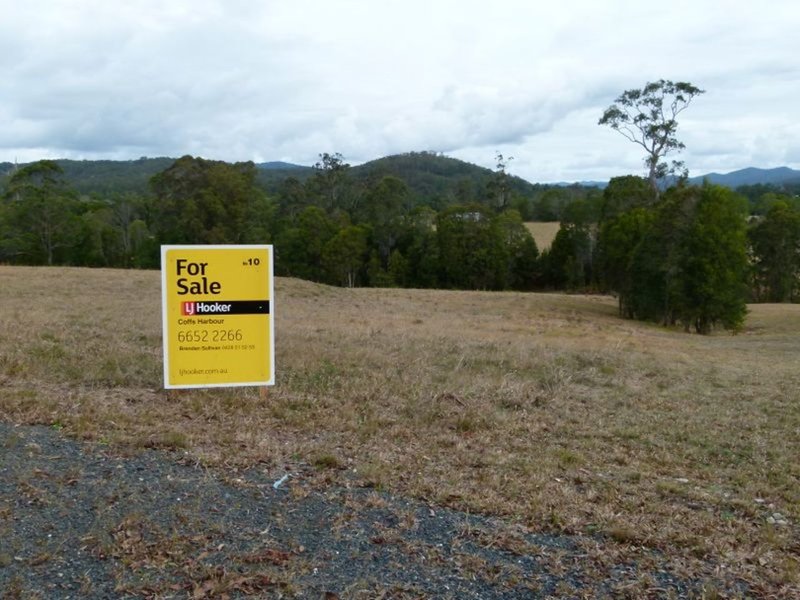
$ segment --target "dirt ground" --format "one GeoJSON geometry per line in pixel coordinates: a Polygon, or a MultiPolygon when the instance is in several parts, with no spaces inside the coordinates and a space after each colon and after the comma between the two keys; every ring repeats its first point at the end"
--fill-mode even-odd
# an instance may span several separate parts
{"type": "Polygon", "coordinates": [[[610,541],[579,536],[538,535],[500,519],[467,514],[393,496],[374,489],[344,486],[326,487],[312,471],[296,470],[282,473],[255,469],[244,472],[213,471],[191,464],[180,451],[146,450],[125,456],[104,445],[69,440],[53,427],[0,425],[0,595],[4,598],[390,598],[633,598],[748,597],[748,587],[741,581],[687,580],[667,558],[643,549],[639,560],[620,563],[604,559],[603,546],[610,541]]]}

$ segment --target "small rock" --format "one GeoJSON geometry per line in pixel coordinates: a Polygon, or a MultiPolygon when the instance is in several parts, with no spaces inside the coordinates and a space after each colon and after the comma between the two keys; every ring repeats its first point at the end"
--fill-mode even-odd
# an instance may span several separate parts
{"type": "Polygon", "coordinates": [[[686,484],[690,482],[689,481],[687,478],[676,478],[675,481],[682,484],[686,484]]]}
{"type": "Polygon", "coordinates": [[[765,502],[766,501],[762,498],[757,498],[754,500],[756,504],[764,504],[765,502]]]}

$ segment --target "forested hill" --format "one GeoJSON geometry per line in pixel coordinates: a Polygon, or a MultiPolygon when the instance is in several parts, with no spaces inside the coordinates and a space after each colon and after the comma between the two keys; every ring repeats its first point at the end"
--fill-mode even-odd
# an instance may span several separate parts
{"type": "Polygon", "coordinates": [[[271,161],[273,162],[259,163],[254,164],[258,170],[258,175],[257,180],[262,187],[272,194],[276,193],[287,178],[294,178],[301,182],[305,182],[314,172],[313,167],[294,164],[281,161],[271,161]]]}
{"type": "MultiPolygon", "coordinates": [[[[395,176],[405,182],[413,199],[419,202],[423,199],[445,205],[453,203],[456,198],[463,202],[478,200],[484,195],[486,186],[492,177],[494,171],[467,162],[430,152],[414,152],[377,159],[351,168],[350,175],[355,182],[367,186],[388,175],[395,176]]],[[[127,161],[97,160],[56,160],[70,186],[82,195],[96,194],[101,196],[129,193],[148,193],[150,178],[168,168],[177,159],[163,157],[159,158],[143,158],[127,161]]],[[[276,194],[285,180],[292,177],[303,183],[316,172],[313,167],[281,162],[256,163],[259,184],[271,194],[276,194]]],[[[508,181],[510,190],[524,196],[531,196],[544,186],[534,185],[518,177],[509,176],[508,181]]],[[[16,166],[11,163],[0,163],[0,176],[10,174],[16,166]]]]}
{"type": "MultiPolygon", "coordinates": [[[[411,152],[381,158],[350,168],[349,173],[353,180],[365,186],[373,184],[385,176],[393,176],[405,182],[415,203],[431,203],[444,206],[458,201],[463,202],[477,201],[481,199],[494,174],[492,170],[432,152],[411,152]]],[[[291,177],[303,183],[315,172],[313,168],[278,162],[256,164],[259,170],[258,180],[270,193],[276,193],[286,178],[291,177]]],[[[508,184],[511,191],[529,197],[545,186],[535,185],[519,177],[509,176],[508,184]]]]}
{"type": "MultiPolygon", "coordinates": [[[[494,172],[489,169],[432,152],[412,152],[380,158],[351,168],[350,175],[357,182],[368,185],[389,174],[405,181],[414,200],[438,201],[438,205],[448,205],[457,197],[461,202],[480,199],[494,172]]],[[[148,158],[143,157],[135,160],[56,160],[71,188],[83,195],[95,194],[101,196],[131,193],[148,194],[150,178],[168,168],[177,159],[169,157],[148,158]]],[[[747,168],[726,174],[711,173],[691,178],[690,183],[699,184],[705,179],[729,187],[773,185],[795,187],[800,181],[800,171],[784,167],[770,169],[747,168]]],[[[271,194],[277,193],[284,181],[290,177],[304,182],[316,172],[313,167],[275,161],[256,164],[259,184],[271,194]]],[[[534,184],[510,174],[507,180],[511,191],[523,196],[530,197],[554,185],[534,184]]],[[[13,172],[15,164],[3,161],[0,165],[0,189],[6,176],[13,172]]]]}
{"type": "MultiPolygon", "coordinates": [[[[105,160],[76,160],[60,159],[55,161],[61,168],[71,188],[84,195],[95,194],[102,196],[130,193],[143,194],[149,192],[149,182],[151,177],[167,168],[176,160],[168,157],[142,158],[127,161],[105,160]]],[[[13,172],[15,164],[5,162],[0,164],[0,174],[3,178],[13,172]]],[[[21,163],[18,167],[25,166],[21,163]]]]}
{"type": "MultiPolygon", "coordinates": [[[[145,194],[150,192],[150,178],[170,167],[178,159],[171,157],[163,157],[151,158],[143,157],[135,160],[79,160],[59,159],[55,161],[63,171],[64,177],[72,189],[83,195],[94,195],[104,196],[131,193],[145,194]]],[[[274,191],[287,177],[294,177],[303,181],[313,173],[313,168],[278,161],[257,164],[260,176],[259,181],[268,191],[274,191]]],[[[0,188],[2,188],[3,180],[17,168],[23,168],[26,163],[15,165],[9,162],[0,162],[0,188]]]]}
{"type": "MultiPolygon", "coordinates": [[[[416,200],[429,199],[438,200],[441,205],[451,204],[457,199],[461,202],[478,201],[485,194],[485,190],[494,175],[494,171],[470,163],[431,152],[412,152],[377,159],[353,168],[352,173],[355,179],[367,182],[376,181],[384,176],[394,176],[404,181],[416,200]]],[[[510,174],[507,181],[511,191],[529,197],[542,187],[510,174]]]]}

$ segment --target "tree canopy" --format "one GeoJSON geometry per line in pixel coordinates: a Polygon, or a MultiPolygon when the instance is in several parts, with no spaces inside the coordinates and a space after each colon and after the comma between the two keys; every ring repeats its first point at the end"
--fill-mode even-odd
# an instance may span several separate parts
{"type": "Polygon", "coordinates": [[[655,82],[647,83],[643,88],[626,90],[605,110],[597,124],[607,125],[630,141],[642,147],[646,155],[644,160],[648,173],[648,179],[655,195],[659,195],[658,181],[669,174],[687,175],[683,161],[666,162],[665,157],[674,152],[679,152],[686,147],[677,137],[677,116],[689,106],[693,99],[705,91],[687,82],[674,82],[662,79],[655,82]]]}

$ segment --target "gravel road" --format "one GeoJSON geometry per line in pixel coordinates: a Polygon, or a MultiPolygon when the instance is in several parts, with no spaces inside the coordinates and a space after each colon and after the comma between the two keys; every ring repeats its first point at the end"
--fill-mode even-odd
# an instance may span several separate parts
{"type": "Polygon", "coordinates": [[[255,469],[247,472],[210,471],[192,464],[184,453],[146,450],[127,457],[107,446],[70,440],[53,428],[0,424],[0,598],[324,598],[497,598],[702,597],[710,588],[721,597],[748,597],[742,582],[682,579],[678,564],[643,548],[634,560],[619,563],[602,551],[604,540],[575,536],[538,535],[503,520],[461,513],[369,489],[341,486],[304,485],[304,473],[290,473],[276,489],[275,485],[286,473],[255,469]]]}

